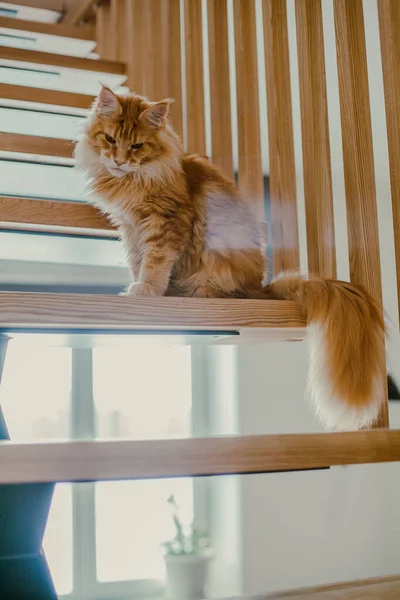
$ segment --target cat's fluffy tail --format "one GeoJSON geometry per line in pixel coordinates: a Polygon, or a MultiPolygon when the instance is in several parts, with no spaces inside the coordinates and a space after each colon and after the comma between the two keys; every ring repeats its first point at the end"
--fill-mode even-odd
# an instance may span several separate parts
{"type": "Polygon", "coordinates": [[[270,298],[295,300],[303,311],[308,321],[310,356],[309,383],[310,398],[322,422],[330,429],[357,429],[369,426],[377,419],[380,408],[385,399],[386,381],[385,346],[385,327],[383,317],[376,301],[360,287],[345,282],[315,277],[305,277],[295,273],[283,273],[264,289],[270,298]]]}

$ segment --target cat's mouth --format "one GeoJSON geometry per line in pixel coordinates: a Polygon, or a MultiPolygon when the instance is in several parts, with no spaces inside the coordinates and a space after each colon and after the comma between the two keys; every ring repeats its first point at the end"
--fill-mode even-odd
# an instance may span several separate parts
{"type": "Polygon", "coordinates": [[[121,168],[117,167],[107,167],[108,170],[110,174],[116,177],[120,178],[128,174],[129,173],[125,170],[121,168]]]}

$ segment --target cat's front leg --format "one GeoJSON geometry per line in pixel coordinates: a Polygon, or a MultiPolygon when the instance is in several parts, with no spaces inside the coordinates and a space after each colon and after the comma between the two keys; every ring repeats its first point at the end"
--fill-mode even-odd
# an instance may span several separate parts
{"type": "Polygon", "coordinates": [[[138,280],[131,283],[126,292],[126,295],[138,297],[158,297],[164,295],[168,287],[172,269],[180,253],[170,248],[150,248],[143,256],[141,261],[140,272],[138,280]]]}

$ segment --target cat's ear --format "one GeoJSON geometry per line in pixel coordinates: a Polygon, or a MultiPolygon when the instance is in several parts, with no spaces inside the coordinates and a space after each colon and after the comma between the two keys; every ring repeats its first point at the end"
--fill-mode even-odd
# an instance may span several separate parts
{"type": "Polygon", "coordinates": [[[96,106],[96,112],[101,116],[107,117],[110,116],[115,116],[119,114],[121,110],[121,106],[119,102],[118,98],[111,89],[103,85],[100,93],[98,96],[96,106]]]}
{"type": "Polygon", "coordinates": [[[169,111],[169,107],[173,100],[167,99],[160,102],[155,103],[143,111],[140,115],[139,119],[141,122],[154,129],[161,127],[164,123],[167,117],[169,111]]]}

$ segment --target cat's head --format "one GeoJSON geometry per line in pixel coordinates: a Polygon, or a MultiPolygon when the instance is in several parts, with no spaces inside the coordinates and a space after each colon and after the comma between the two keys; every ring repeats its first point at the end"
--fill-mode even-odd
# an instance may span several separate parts
{"type": "Polygon", "coordinates": [[[79,162],[100,163],[113,177],[120,178],[129,173],[136,173],[142,175],[156,176],[158,170],[162,170],[163,164],[167,164],[175,159],[179,160],[182,150],[179,139],[168,122],[169,105],[173,101],[169,99],[158,102],[151,102],[141,96],[134,94],[127,96],[117,95],[107,87],[103,87],[94,105],[93,111],[88,120],[83,139],[85,152],[90,152],[90,160],[79,161],[81,152],[78,143],[76,155],[79,162]]]}

